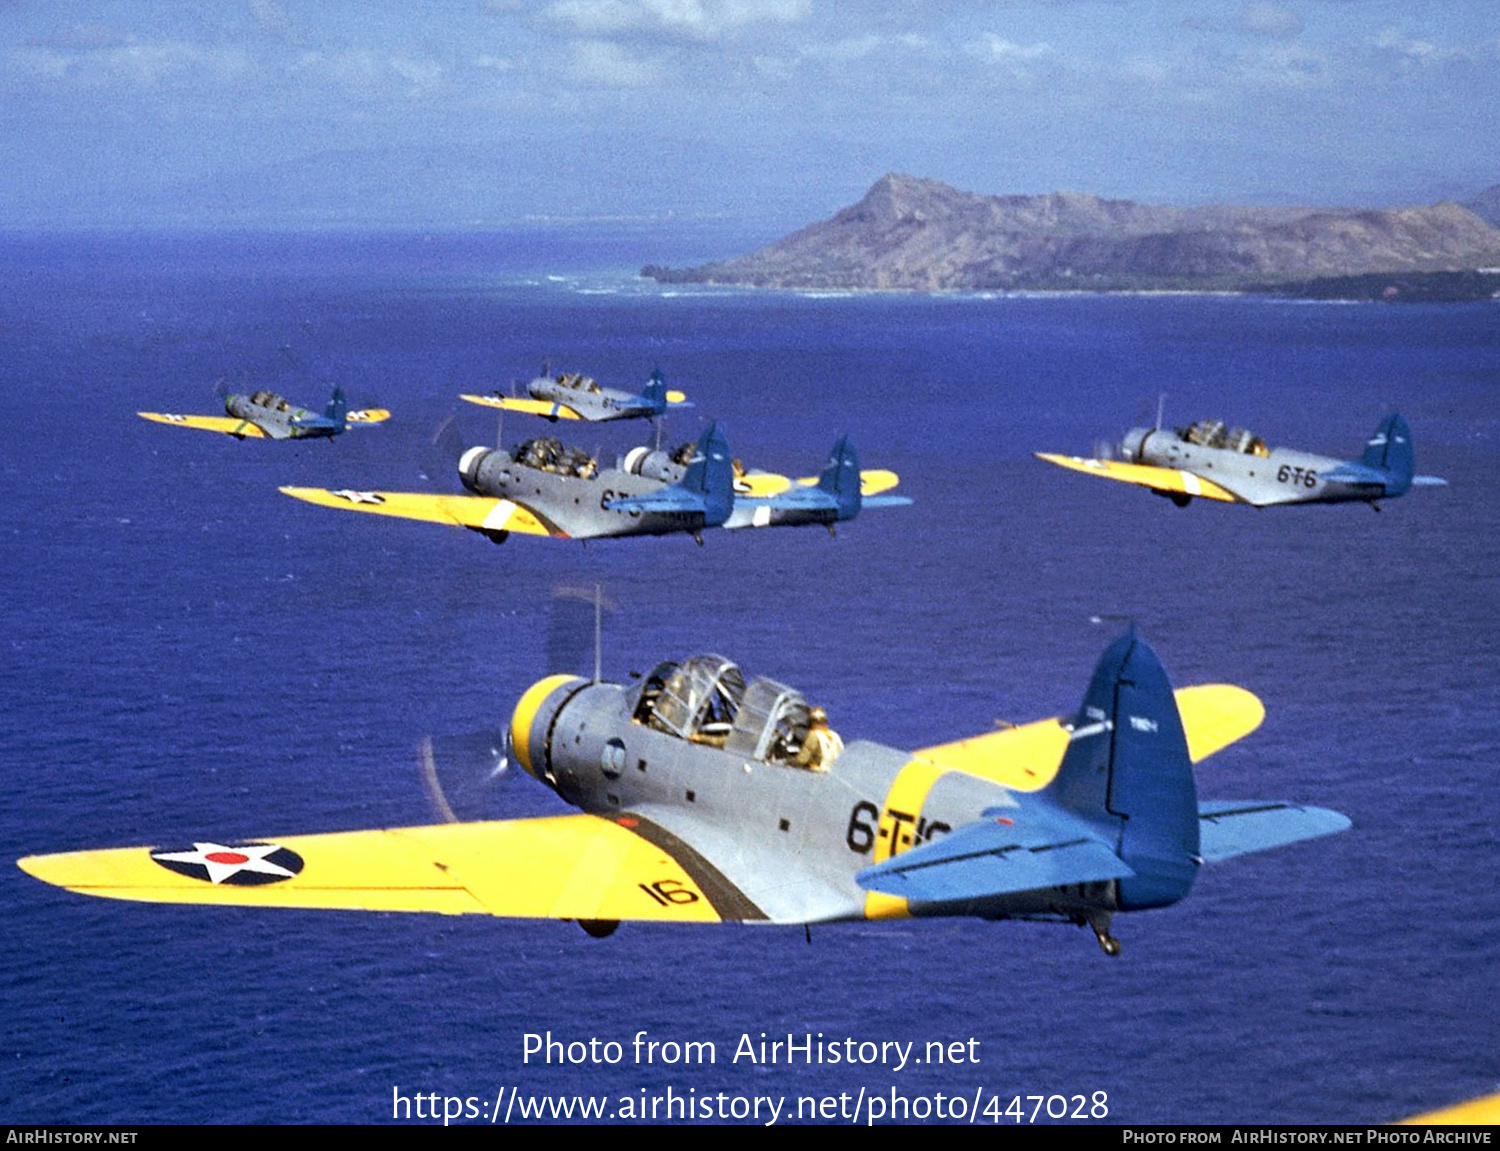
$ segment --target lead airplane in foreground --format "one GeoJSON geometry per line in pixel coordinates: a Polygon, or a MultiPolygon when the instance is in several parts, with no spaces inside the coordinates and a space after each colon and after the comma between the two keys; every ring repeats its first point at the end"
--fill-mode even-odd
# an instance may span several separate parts
{"type": "Polygon", "coordinates": [[[579,374],[542,375],[528,383],[529,398],[507,397],[497,393],[489,396],[465,394],[460,397],[470,403],[502,410],[528,413],[553,421],[561,419],[595,422],[640,418],[654,419],[664,414],[669,407],[692,407],[682,392],[667,389],[662,373],[656,369],[640,394],[602,387],[589,377],[579,374]]]}
{"type": "Polygon", "coordinates": [[[1071,470],[1146,487],[1183,507],[1195,498],[1262,506],[1302,503],[1366,502],[1379,510],[1378,500],[1401,496],[1414,486],[1444,485],[1445,479],[1415,474],[1410,428],[1399,413],[1391,413],[1378,426],[1359,461],[1345,461],[1284,448],[1271,449],[1259,436],[1216,420],[1204,420],[1183,429],[1135,428],[1126,433],[1114,458],[1087,458],[1035,452],[1040,459],[1071,470]]]}
{"type": "Polygon", "coordinates": [[[509,741],[521,767],[583,813],[538,818],[234,841],[201,838],[175,845],[89,851],[23,858],[18,866],[38,879],[84,894],[139,901],[447,913],[576,920],[593,936],[608,935],[621,921],[810,923],[917,916],[1050,920],[1090,926],[1109,956],[1121,948],[1109,929],[1116,913],[1165,907],[1187,896],[1201,865],[1345,830],[1350,822],[1337,812],[1274,800],[1199,801],[1192,764],[1255,730],[1265,714],[1254,694],[1228,684],[1173,689],[1156,654],[1132,629],[1104,651],[1077,714],[908,753],[869,742],[821,744],[821,763],[804,752],[819,721],[801,692],[771,679],[747,679],[737,665],[718,655],[664,663],[629,687],[566,675],[546,677],[524,693],[510,718],[509,741]]]}
{"type": "Polygon", "coordinates": [[[225,397],[226,416],[216,416],[147,412],[136,413],[141,417],[154,422],[221,433],[243,440],[247,438],[266,438],[277,440],[335,437],[351,427],[367,426],[389,420],[391,413],[383,409],[349,410],[343,390],[335,386],[330,401],[321,414],[296,406],[278,394],[263,389],[248,395],[232,394],[225,397]]]}
{"type": "Polygon", "coordinates": [[[513,533],[579,539],[688,533],[700,543],[707,528],[743,528],[821,524],[829,527],[856,517],[863,508],[905,505],[909,499],[881,494],[899,482],[893,471],[860,472],[857,452],[847,436],[839,438],[818,477],[797,481],[764,472],[737,477],[724,432],[713,422],[697,443],[671,453],[640,446],[626,455],[618,467],[601,469],[596,458],[549,437],[530,440],[509,451],[472,446],[459,457],[459,476],[469,495],[283,487],[284,494],[322,506],[466,527],[501,544],[513,533]]]}

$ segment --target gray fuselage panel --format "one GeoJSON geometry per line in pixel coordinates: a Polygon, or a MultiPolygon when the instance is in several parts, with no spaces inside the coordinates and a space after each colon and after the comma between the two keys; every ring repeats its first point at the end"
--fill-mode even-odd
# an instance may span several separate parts
{"type": "Polygon", "coordinates": [[[588,478],[552,472],[517,463],[506,451],[490,451],[479,460],[471,476],[463,476],[466,487],[478,494],[520,503],[574,539],[690,532],[701,529],[705,518],[701,512],[647,512],[605,508],[604,504],[625,497],[654,494],[667,485],[616,469],[605,469],[588,478]]]}
{"type": "Polygon", "coordinates": [[[1209,480],[1245,502],[1257,506],[1314,502],[1368,501],[1385,495],[1383,486],[1324,480],[1323,475],[1343,465],[1344,461],[1289,449],[1274,449],[1264,456],[1190,443],[1171,430],[1132,429],[1124,442],[1140,444],[1131,462],[1186,471],[1209,480]]]}

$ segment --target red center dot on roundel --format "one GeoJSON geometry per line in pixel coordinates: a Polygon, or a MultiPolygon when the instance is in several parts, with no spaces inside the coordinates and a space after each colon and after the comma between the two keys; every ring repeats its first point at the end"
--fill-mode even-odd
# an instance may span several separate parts
{"type": "Polygon", "coordinates": [[[222,864],[241,864],[249,862],[249,857],[240,853],[229,851],[208,853],[204,858],[210,862],[222,864]]]}

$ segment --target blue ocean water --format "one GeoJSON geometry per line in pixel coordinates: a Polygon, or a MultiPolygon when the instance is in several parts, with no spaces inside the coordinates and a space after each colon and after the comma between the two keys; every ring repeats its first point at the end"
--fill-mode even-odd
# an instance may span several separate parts
{"type": "MultiPolygon", "coordinates": [[[[1376,1122],[1494,1089],[1500,1080],[1500,895],[1498,891],[1500,327],[1494,306],[1338,306],[1227,298],[822,296],[656,287],[631,271],[742,251],[750,239],[720,230],[615,226],[483,236],[0,238],[0,556],[4,798],[0,814],[0,1118],[18,1122],[383,1121],[395,1090],[492,1100],[497,1093],[858,1094],[1107,1094],[1111,1121],[1376,1122]],[[920,922],[784,929],[627,927],[601,942],[564,923],[135,905],[83,898],[35,882],[8,861],[41,852],[430,822],[412,751],[421,735],[496,725],[543,671],[554,591],[600,582],[617,606],[604,629],[607,676],[710,649],[825,700],[842,733],[910,748],[1073,709],[1112,630],[1091,615],[1132,615],[1179,683],[1234,681],[1262,696],[1264,727],[1199,769],[1204,796],[1296,799],[1348,812],[1351,833],[1206,869],[1181,906],[1117,919],[1124,955],[1107,960],[1086,931],[1049,925],[920,922]],[[870,465],[896,468],[915,507],[866,515],[831,538],[820,529],[578,544],[516,539],[499,548],[460,530],[334,514],[283,498],[278,484],[399,488],[420,484],[425,440],[461,391],[504,387],[546,361],[623,385],[658,367],[699,406],[667,421],[674,440],[716,416],[748,463],[805,475],[846,429],[870,465]],[[1046,467],[1032,450],[1082,451],[1149,415],[1164,391],[1169,420],[1219,415],[1281,443],[1350,456],[1392,406],[1413,425],[1420,469],[1451,480],[1385,506],[1256,510],[1169,502],[1046,467]],[[331,381],[397,414],[390,424],[327,443],[241,443],[138,421],[136,410],[214,411],[216,379],[322,403],[331,381]],[[731,1063],[741,1035],[978,1042],[979,1064],[893,1068],[731,1063]],[[713,1067],[523,1064],[523,1034],[715,1042],[713,1067]]],[[[497,814],[538,815],[563,809],[540,785],[518,778],[497,791],[497,814]]],[[[609,456],[634,442],[630,430],[584,428],[569,437],[609,456]]],[[[479,410],[458,413],[468,439],[490,442],[495,423],[479,410]]],[[[507,439],[543,430],[512,417],[507,439]]]]}

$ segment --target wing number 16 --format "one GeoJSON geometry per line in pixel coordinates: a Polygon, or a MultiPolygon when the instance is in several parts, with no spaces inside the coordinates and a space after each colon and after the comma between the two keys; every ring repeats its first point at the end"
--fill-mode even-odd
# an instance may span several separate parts
{"type": "Polygon", "coordinates": [[[650,884],[642,883],[637,886],[661,906],[684,905],[698,902],[699,896],[677,880],[665,879],[650,884]]]}

